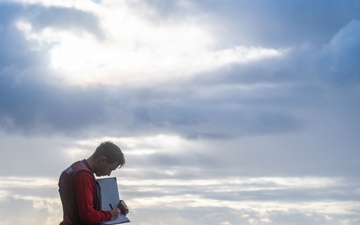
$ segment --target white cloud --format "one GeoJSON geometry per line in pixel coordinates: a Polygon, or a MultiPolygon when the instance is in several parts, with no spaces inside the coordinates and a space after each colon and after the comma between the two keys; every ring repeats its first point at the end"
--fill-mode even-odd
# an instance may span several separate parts
{"type": "Polygon", "coordinates": [[[83,0],[79,1],[75,0],[54,0],[50,1],[44,0],[1,0],[1,2],[19,3],[25,5],[39,5],[47,7],[59,7],[74,8],[80,10],[93,11],[93,12],[98,9],[99,5],[90,0],[83,0]]]}
{"type": "Polygon", "coordinates": [[[50,178],[34,177],[16,177],[2,176],[4,177],[0,177],[0,188],[6,189],[11,188],[36,188],[40,187],[47,188],[52,187],[57,184],[57,180],[54,180],[50,178]]]}
{"type": "Polygon", "coordinates": [[[70,83],[81,84],[95,83],[114,84],[143,84],[189,77],[208,71],[212,71],[233,63],[246,63],[271,57],[277,57],[283,55],[283,50],[269,49],[261,47],[253,47],[237,46],[225,49],[214,49],[217,42],[204,25],[205,21],[200,21],[195,17],[186,18],[182,21],[171,22],[167,21],[149,21],[148,17],[136,13],[137,11],[124,3],[105,3],[94,11],[100,21],[102,31],[106,37],[102,41],[89,34],[80,34],[49,27],[41,30],[33,30],[31,23],[24,21],[18,21],[18,26],[28,40],[37,41],[38,45],[53,43],[54,45],[50,51],[51,59],[51,66],[61,78],[70,83]]]}

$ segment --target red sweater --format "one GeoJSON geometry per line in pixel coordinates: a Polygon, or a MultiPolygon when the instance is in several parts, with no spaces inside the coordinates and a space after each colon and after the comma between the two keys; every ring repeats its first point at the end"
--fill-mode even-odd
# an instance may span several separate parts
{"type": "Polygon", "coordinates": [[[109,211],[104,211],[99,209],[100,197],[96,188],[97,187],[95,178],[91,169],[86,160],[82,160],[74,163],[61,174],[59,181],[59,190],[63,206],[64,214],[64,221],[71,220],[72,224],[75,225],[100,224],[100,223],[111,219],[111,215],[109,211]]]}
{"type": "Polygon", "coordinates": [[[85,223],[92,224],[97,224],[101,222],[106,221],[111,219],[111,215],[109,211],[95,210],[93,200],[94,186],[94,182],[92,177],[89,173],[85,172],[80,172],[76,178],[75,184],[77,201],[80,219],[85,223]]]}

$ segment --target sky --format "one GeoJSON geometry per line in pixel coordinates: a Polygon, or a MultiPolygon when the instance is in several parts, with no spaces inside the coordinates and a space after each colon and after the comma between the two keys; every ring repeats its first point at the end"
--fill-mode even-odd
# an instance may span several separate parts
{"type": "Polygon", "coordinates": [[[310,1],[290,0],[206,0],[125,0],[121,1],[109,0],[0,0],[0,138],[2,158],[0,166],[0,224],[49,225],[58,224],[63,218],[57,183],[60,173],[75,161],[89,157],[101,142],[109,140],[118,145],[125,153],[126,165],[111,174],[117,177],[120,196],[130,208],[129,219],[136,225],[240,225],[360,225],[360,118],[360,2],[356,0],[314,0],[310,1]]]}

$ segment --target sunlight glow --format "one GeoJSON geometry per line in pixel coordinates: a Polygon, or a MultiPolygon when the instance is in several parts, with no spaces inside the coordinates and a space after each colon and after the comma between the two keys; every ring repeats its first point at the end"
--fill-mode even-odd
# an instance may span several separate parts
{"type": "Polygon", "coordinates": [[[187,19],[181,22],[160,21],[152,20],[146,15],[142,15],[139,10],[124,3],[109,1],[103,3],[101,7],[84,7],[85,10],[90,10],[99,20],[104,37],[100,39],[94,34],[82,32],[76,33],[49,27],[39,31],[33,30],[29,22],[24,21],[18,22],[18,27],[28,40],[36,41],[38,46],[42,46],[46,43],[53,46],[50,51],[51,61],[50,66],[60,78],[71,84],[123,84],[140,85],[165,81],[174,79],[191,77],[209,71],[215,70],[227,65],[239,63],[246,63],[267,58],[283,56],[284,51],[259,47],[251,47],[239,46],[232,48],[215,50],[216,40],[202,25],[203,21],[199,21],[196,17],[187,19]]]}
{"type": "Polygon", "coordinates": [[[120,138],[116,137],[105,137],[95,138],[88,140],[80,140],[75,143],[84,147],[89,147],[94,149],[102,142],[110,140],[114,143],[120,143],[123,145],[119,146],[124,151],[126,155],[149,155],[164,152],[168,152],[170,151],[174,153],[185,149],[191,145],[194,146],[194,143],[189,142],[188,140],[184,139],[176,135],[160,134],[155,136],[135,137],[137,138],[129,137],[124,137],[120,138]]]}

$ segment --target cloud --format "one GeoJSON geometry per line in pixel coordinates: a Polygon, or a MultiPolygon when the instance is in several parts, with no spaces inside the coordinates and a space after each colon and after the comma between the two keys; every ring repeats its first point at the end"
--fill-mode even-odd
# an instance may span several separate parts
{"type": "Polygon", "coordinates": [[[54,7],[30,6],[27,10],[28,12],[37,11],[41,13],[32,13],[28,18],[35,32],[40,32],[40,31],[48,28],[50,29],[63,30],[74,33],[82,37],[82,31],[93,35],[100,40],[102,39],[104,35],[100,24],[99,18],[94,14],[88,11],[78,10],[70,8],[54,7]],[[62,19],[66,17],[66,20],[62,19]],[[34,7],[34,9],[31,8],[34,7]],[[71,23],[68,22],[71,21],[71,23]]]}
{"type": "Polygon", "coordinates": [[[2,70],[7,67],[14,66],[22,68],[36,65],[45,66],[49,63],[48,52],[54,42],[42,43],[41,44],[34,40],[29,40],[28,37],[24,36],[17,26],[17,23],[23,21],[31,24],[32,28],[36,31],[40,31],[49,28],[64,30],[70,30],[81,34],[81,31],[90,33],[100,38],[101,38],[102,34],[98,24],[97,17],[90,13],[69,8],[55,7],[46,7],[39,5],[28,5],[25,7],[19,4],[18,3],[1,3],[1,12],[0,21],[1,27],[0,31],[2,34],[0,39],[0,43],[2,47],[2,53],[0,57],[0,65],[2,65],[2,70]],[[62,20],[65,16],[68,20],[62,20]],[[70,23],[72,27],[68,27],[70,23]]]}
{"type": "Polygon", "coordinates": [[[182,21],[162,21],[155,18],[149,18],[143,14],[135,14],[139,9],[131,4],[121,3],[114,4],[110,2],[102,4],[107,13],[97,7],[84,7],[77,10],[62,6],[45,7],[37,4],[30,4],[24,16],[16,21],[16,28],[21,31],[21,35],[30,43],[46,53],[49,57],[48,67],[57,71],[50,74],[55,74],[68,82],[77,84],[86,83],[95,83],[136,85],[134,83],[146,84],[165,80],[182,79],[206,71],[210,71],[231,63],[244,63],[274,57],[281,56],[281,50],[259,47],[236,46],[232,48],[213,49],[217,42],[202,24],[203,22],[190,15],[182,21]],[[77,21],[70,26],[64,29],[65,24],[73,20],[77,21]],[[119,23],[116,21],[123,21],[126,17],[129,21],[125,23],[119,23]],[[68,21],[58,20],[66,15],[68,21]],[[41,13],[31,13],[35,9],[41,13]],[[75,47],[77,51],[73,51],[75,47]]]}
{"type": "Polygon", "coordinates": [[[349,84],[349,83],[354,82],[358,83],[360,75],[358,75],[359,67],[357,60],[359,54],[360,46],[359,36],[360,36],[360,20],[353,20],[347,25],[338,32],[331,40],[324,50],[325,57],[326,61],[326,70],[330,80],[337,82],[349,84]]]}
{"type": "MultiPolygon", "coordinates": [[[[192,77],[187,78],[190,82],[177,82],[180,77],[201,73],[207,70],[217,69],[216,74],[222,74],[222,66],[231,63],[238,64],[239,69],[245,67],[252,62],[267,60],[278,57],[284,57],[282,51],[271,49],[238,47],[213,52],[209,50],[212,40],[207,33],[189,20],[181,26],[172,27],[174,23],[167,24],[160,30],[139,17],[137,24],[144,30],[152,29],[163,35],[160,40],[154,39],[147,42],[143,39],[139,39],[144,44],[157,52],[154,48],[159,41],[174,39],[170,43],[171,47],[183,43],[189,43],[179,48],[160,49],[160,60],[156,56],[156,63],[165,62],[161,58],[174,57],[168,65],[175,73],[157,68],[167,68],[166,64],[155,68],[150,74],[128,79],[144,79],[147,83],[149,75],[154,80],[160,77],[171,82],[164,82],[174,90],[166,89],[159,85],[152,86],[160,91],[142,88],[126,88],[128,99],[108,96],[123,96],[125,91],[107,91],[105,86],[79,89],[72,87],[63,88],[58,85],[50,85],[39,80],[46,76],[57,76],[66,73],[71,77],[75,77],[70,72],[60,68],[58,72],[52,71],[47,64],[45,69],[35,70],[33,62],[20,78],[11,73],[20,74],[17,69],[3,72],[4,86],[4,92],[9,94],[2,96],[4,104],[2,124],[7,131],[22,130],[26,132],[32,132],[34,127],[42,132],[52,131],[55,127],[60,131],[82,130],[87,127],[113,124],[125,130],[131,127],[136,132],[142,129],[144,133],[156,131],[167,133],[175,130],[185,136],[192,138],[204,137],[209,138],[226,138],[251,133],[257,134],[269,132],[285,132],[299,127],[299,121],[289,113],[276,110],[267,110],[255,112],[247,106],[233,105],[233,101],[246,100],[237,97],[242,93],[237,91],[237,87],[226,84],[224,87],[206,86],[199,91],[191,83],[192,77]],[[193,94],[186,99],[178,99],[178,95],[183,95],[184,85],[190,85],[186,90],[193,94]],[[137,97],[144,94],[155,97],[149,103],[145,103],[137,97]],[[207,101],[211,96],[224,102],[217,105],[208,105],[207,101]],[[163,101],[162,96],[170,94],[176,99],[172,101],[163,101]],[[36,71],[45,75],[36,75],[37,81],[33,82],[36,71]],[[123,118],[129,118],[126,122],[118,120],[119,116],[123,118]],[[179,34],[177,36],[167,32],[172,30],[179,34]],[[16,97],[10,100],[4,97],[8,95],[16,97]],[[197,40],[209,40],[203,43],[197,43],[197,40]],[[105,109],[105,104],[114,106],[105,109]],[[221,96],[213,96],[211,92],[216,93],[221,96]],[[218,127],[217,131],[212,131],[214,126],[218,127]],[[184,37],[188,37],[187,41],[183,41],[184,37]],[[192,62],[197,58],[197,63],[192,62]],[[194,52],[193,47],[198,48],[194,52]],[[184,53],[187,57],[181,57],[184,53]],[[117,103],[123,101],[123,105],[117,103]],[[182,69],[187,67],[186,72],[182,69]]],[[[36,43],[40,46],[44,43],[51,43],[51,39],[63,34],[64,21],[59,22],[57,18],[65,13],[69,14],[69,19],[82,17],[74,26],[80,26],[91,33],[98,34],[98,21],[92,14],[67,8],[34,6],[30,5],[27,12],[31,12],[32,7],[41,12],[14,27],[17,32],[22,31],[23,39],[22,44],[36,43]],[[45,30],[51,28],[52,32],[46,34],[45,30]],[[94,24],[95,30],[90,29],[90,24],[94,24]],[[47,18],[46,23],[41,22],[43,17],[47,18]]],[[[101,56],[102,49],[97,48],[93,49],[99,57],[83,59],[84,54],[71,58],[68,51],[74,52],[72,46],[64,47],[65,43],[56,43],[56,47],[50,50],[50,46],[42,48],[49,60],[59,54],[70,59],[80,58],[85,64],[101,58],[108,59],[101,56]]],[[[97,39],[88,42],[81,37],[81,41],[88,45],[92,43],[104,47],[97,39]]],[[[25,58],[36,58],[37,51],[29,50],[29,55],[25,58]]],[[[67,32],[73,39],[77,33],[70,27],[67,32]]],[[[124,5],[120,4],[115,9],[123,9],[124,5]]],[[[140,29],[128,35],[137,35],[140,29]]],[[[135,69],[138,73],[139,65],[127,71],[135,69]]],[[[104,56],[108,56],[109,52],[104,51],[104,56]]],[[[125,77],[130,75],[124,70],[125,77]]],[[[101,27],[108,32],[108,28],[101,27]]],[[[112,33],[120,37],[118,33],[112,33]]],[[[136,54],[136,58],[142,55],[136,54]]],[[[97,73],[101,76],[105,73],[97,73]]]]}
{"type": "MultiPolygon", "coordinates": [[[[359,219],[356,214],[351,214],[360,208],[354,197],[353,193],[346,192],[341,188],[347,184],[347,180],[316,177],[295,177],[291,178],[281,177],[265,177],[261,178],[245,177],[239,177],[231,180],[227,179],[195,179],[179,180],[123,179],[119,181],[121,187],[120,195],[130,199],[127,203],[131,206],[129,215],[132,222],[143,223],[150,221],[166,221],[173,217],[178,218],[173,224],[181,224],[185,221],[191,223],[210,223],[215,221],[220,224],[235,224],[241,221],[247,224],[263,224],[275,221],[281,224],[285,224],[297,217],[295,224],[302,224],[306,222],[312,224],[338,224],[342,223],[345,215],[349,223],[355,223],[359,219]],[[348,199],[347,201],[340,201],[333,197],[333,192],[337,192],[348,199]],[[163,206],[167,216],[157,217],[157,210],[163,206]]],[[[42,197],[46,193],[37,191],[38,185],[55,182],[54,180],[34,178],[4,178],[0,184],[1,188],[7,190],[8,181],[18,184],[16,189],[12,188],[11,193],[6,196],[6,200],[1,199],[0,204],[10,211],[15,207],[24,215],[32,213],[32,223],[49,214],[44,224],[50,224],[59,219],[61,214],[60,200],[55,198],[56,190],[47,190],[51,197],[42,197]],[[28,186],[24,181],[34,180],[34,186],[28,186]]],[[[7,211],[2,212],[4,221],[10,220],[7,211]]],[[[22,221],[21,216],[18,221],[22,221]]]]}
{"type": "MultiPolygon", "coordinates": [[[[145,196],[132,199],[134,201],[130,203],[134,206],[135,220],[141,221],[140,215],[144,215],[144,218],[152,218],[153,212],[148,215],[146,209],[155,209],[165,205],[166,210],[170,210],[165,215],[172,215],[172,208],[176,209],[176,217],[190,218],[189,222],[206,223],[216,221],[220,224],[226,221],[231,224],[236,224],[240,221],[249,224],[250,222],[263,224],[265,222],[275,221],[281,224],[287,224],[290,218],[298,217],[296,224],[302,224],[306,221],[311,224],[320,221],[324,224],[339,223],[342,219],[340,215],[344,213],[351,213],[352,210],[356,210],[359,206],[356,202],[351,200],[345,204],[340,201],[328,199],[319,193],[330,193],[339,188],[337,179],[307,178],[249,178],[243,177],[238,179],[196,180],[186,180],[182,181],[168,180],[164,180],[160,182],[157,180],[143,180],[143,183],[125,180],[120,183],[125,184],[130,184],[121,191],[127,195],[145,196]],[[199,214],[207,215],[204,217],[198,217],[199,214]],[[189,186],[191,186],[191,192],[187,191],[189,186]],[[309,198],[302,196],[313,195],[309,198]],[[314,197],[319,200],[314,202],[314,197]],[[277,194],[285,195],[281,197],[277,194]]],[[[356,215],[351,219],[356,222],[356,215]]],[[[181,225],[181,220],[177,222],[181,225]]]]}
{"type": "Polygon", "coordinates": [[[0,111],[3,130],[10,132],[21,132],[27,134],[46,133],[50,134],[55,131],[54,128],[61,133],[62,131],[69,132],[75,128],[80,130],[92,123],[97,123],[104,119],[104,109],[100,106],[105,102],[101,97],[102,91],[97,92],[81,91],[73,89],[62,88],[58,86],[53,86],[37,82],[27,78],[17,81],[15,77],[11,77],[11,75],[3,75],[1,86],[3,94],[0,98],[2,106],[0,111]]]}
{"type": "Polygon", "coordinates": [[[61,217],[61,209],[56,186],[57,179],[62,170],[74,161],[88,157],[101,141],[111,140],[119,144],[125,153],[127,162],[125,167],[112,173],[119,178],[120,193],[131,208],[131,221],[140,224],[164,223],[181,224],[327,224],[357,224],[359,208],[358,171],[360,163],[358,148],[359,119],[358,90],[359,4],[355,1],[278,2],[212,1],[96,1],[26,1],[0,2],[0,128],[0,141],[5,152],[4,161],[0,167],[0,208],[10,205],[0,217],[9,223],[23,223],[22,219],[10,220],[11,211],[19,209],[31,217],[34,224],[47,218],[44,224],[49,224],[61,217]],[[32,179],[39,184],[25,185],[32,179]]]}
{"type": "Polygon", "coordinates": [[[334,34],[354,18],[359,18],[358,12],[359,6],[356,1],[341,2],[335,1],[317,1],[315,5],[311,2],[296,1],[289,2],[277,1],[273,2],[253,1],[241,1],[227,0],[219,4],[215,1],[196,1],[197,8],[211,15],[212,21],[216,26],[213,27],[216,33],[222,36],[226,36],[223,43],[225,45],[231,44],[248,46],[259,45],[266,47],[279,48],[286,48],[290,46],[296,46],[304,44],[310,44],[321,45],[331,39],[334,34]]]}

